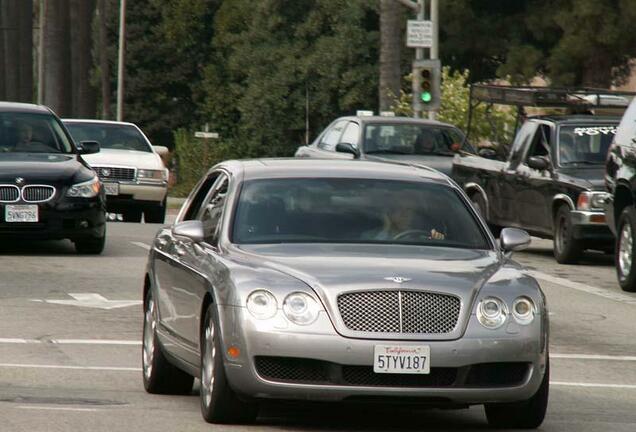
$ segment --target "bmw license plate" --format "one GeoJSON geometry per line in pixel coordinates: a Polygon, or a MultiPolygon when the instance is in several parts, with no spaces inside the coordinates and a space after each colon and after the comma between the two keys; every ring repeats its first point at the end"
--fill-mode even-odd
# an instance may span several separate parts
{"type": "Polygon", "coordinates": [[[430,374],[430,346],[407,346],[385,345],[376,345],[374,349],[374,363],[373,367],[375,373],[406,374],[430,374]]]}
{"type": "Polygon", "coordinates": [[[5,205],[5,221],[8,223],[29,223],[38,222],[39,220],[38,205],[5,205]]]}
{"type": "Polygon", "coordinates": [[[108,195],[119,195],[119,184],[117,183],[104,183],[105,194],[108,195]]]}

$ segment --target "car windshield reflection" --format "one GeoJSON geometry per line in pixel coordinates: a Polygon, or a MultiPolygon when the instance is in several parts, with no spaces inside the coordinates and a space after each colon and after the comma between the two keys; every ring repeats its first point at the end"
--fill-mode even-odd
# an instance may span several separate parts
{"type": "Polygon", "coordinates": [[[439,127],[430,125],[412,124],[379,124],[373,123],[365,127],[363,148],[366,154],[428,155],[453,156],[458,149],[473,153],[473,149],[465,142],[462,148],[463,136],[458,130],[448,127],[439,127]]]}
{"type": "Polygon", "coordinates": [[[69,140],[58,121],[53,116],[45,114],[21,113],[0,113],[0,153],[71,153],[73,149],[69,140]]]}
{"type": "Polygon", "coordinates": [[[561,126],[559,130],[558,151],[560,165],[564,166],[571,165],[604,165],[608,151],[616,133],[617,124],[593,125],[573,125],[561,126]]]}

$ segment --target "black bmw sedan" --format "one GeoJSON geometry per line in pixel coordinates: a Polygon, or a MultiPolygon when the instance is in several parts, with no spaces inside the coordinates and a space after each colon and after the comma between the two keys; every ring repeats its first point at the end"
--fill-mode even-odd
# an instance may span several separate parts
{"type": "Polygon", "coordinates": [[[76,145],[57,116],[47,107],[27,104],[0,102],[0,236],[7,241],[30,239],[40,240],[69,239],[73,242],[78,253],[97,254],[102,252],[105,242],[105,195],[101,184],[95,173],[82,158],[82,154],[99,152],[99,144],[95,142],[83,142],[76,145]]]}

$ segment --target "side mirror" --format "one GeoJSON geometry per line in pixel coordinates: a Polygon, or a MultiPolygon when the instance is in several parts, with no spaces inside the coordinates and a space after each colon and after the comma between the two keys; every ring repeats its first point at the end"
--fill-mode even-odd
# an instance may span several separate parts
{"type": "Polygon", "coordinates": [[[350,143],[340,143],[336,145],[336,150],[337,152],[346,153],[352,154],[354,156],[354,160],[360,157],[360,152],[357,147],[350,143]]]}
{"type": "Polygon", "coordinates": [[[550,163],[548,159],[544,156],[533,156],[528,159],[527,165],[531,168],[536,170],[543,171],[549,169],[550,165],[550,163]]]}
{"type": "Polygon", "coordinates": [[[484,158],[491,159],[496,159],[497,157],[497,153],[494,149],[488,148],[480,148],[478,151],[478,155],[484,158]]]}
{"type": "Polygon", "coordinates": [[[157,146],[153,145],[152,147],[156,153],[162,157],[163,157],[169,154],[169,150],[167,147],[163,146],[157,146]]]}
{"type": "Polygon", "coordinates": [[[505,252],[509,252],[520,251],[527,248],[531,242],[531,238],[529,234],[525,231],[520,229],[514,228],[504,228],[501,232],[499,241],[501,249],[505,252]]]}
{"type": "Polygon", "coordinates": [[[198,220],[190,220],[181,222],[173,226],[172,231],[173,236],[189,240],[195,243],[203,241],[204,237],[204,231],[202,222],[198,220]]]}
{"type": "Polygon", "coordinates": [[[90,154],[94,154],[100,152],[100,146],[99,142],[95,141],[81,141],[77,147],[79,154],[83,155],[90,154]]]}

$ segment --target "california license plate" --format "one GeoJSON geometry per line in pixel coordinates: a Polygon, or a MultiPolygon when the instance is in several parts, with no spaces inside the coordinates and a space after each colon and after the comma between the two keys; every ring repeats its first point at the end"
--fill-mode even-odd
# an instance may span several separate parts
{"type": "Polygon", "coordinates": [[[37,205],[5,205],[5,221],[8,223],[17,223],[24,222],[29,223],[38,222],[39,218],[38,207],[37,205]]]}
{"type": "Polygon", "coordinates": [[[410,346],[388,345],[376,345],[374,349],[374,373],[405,374],[430,374],[430,346],[410,346]]]}
{"type": "Polygon", "coordinates": [[[119,195],[119,184],[117,183],[104,183],[105,194],[108,195],[119,195]]]}

